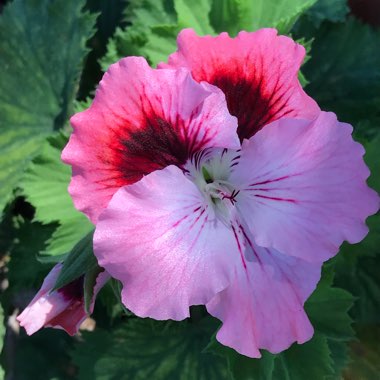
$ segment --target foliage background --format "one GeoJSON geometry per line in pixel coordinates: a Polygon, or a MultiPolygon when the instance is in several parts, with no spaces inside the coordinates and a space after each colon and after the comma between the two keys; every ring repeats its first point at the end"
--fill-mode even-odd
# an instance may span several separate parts
{"type": "Polygon", "coordinates": [[[46,329],[29,338],[14,319],[37,291],[49,269],[92,228],[84,216],[75,211],[66,190],[71,170],[60,162],[60,152],[69,135],[68,117],[75,111],[86,107],[103,72],[109,64],[126,55],[144,55],[153,66],[175,50],[175,36],[183,27],[193,27],[201,34],[213,34],[227,30],[232,36],[242,29],[251,31],[261,27],[273,26],[303,43],[308,51],[308,59],[302,69],[301,80],[308,93],[316,99],[323,109],[336,112],[340,120],[352,123],[355,128],[355,138],[365,145],[367,152],[365,159],[373,172],[369,184],[380,192],[380,62],[379,1],[373,0],[300,0],[14,0],[8,4],[0,3],[0,208],[2,212],[0,231],[1,306],[0,311],[0,333],[3,338],[0,377],[19,380],[88,379],[110,380],[115,379],[316,379],[380,379],[380,281],[378,271],[380,260],[380,215],[369,218],[370,234],[362,243],[353,246],[343,245],[340,254],[325,265],[323,277],[316,291],[307,303],[306,308],[316,330],[315,338],[301,346],[295,345],[280,355],[264,354],[261,360],[248,359],[218,344],[213,338],[219,322],[209,317],[203,308],[192,308],[190,320],[179,323],[138,319],[121,308],[117,296],[118,283],[109,284],[101,292],[92,319],[87,320],[80,335],[71,338],[62,331],[46,329]]]}

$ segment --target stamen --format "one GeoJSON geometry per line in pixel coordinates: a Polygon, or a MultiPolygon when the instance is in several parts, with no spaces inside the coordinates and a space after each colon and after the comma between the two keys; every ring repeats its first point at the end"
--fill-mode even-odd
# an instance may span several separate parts
{"type": "Polygon", "coordinates": [[[228,194],[223,194],[222,198],[222,200],[225,199],[231,200],[230,201],[232,205],[235,205],[236,201],[236,197],[240,192],[240,190],[233,190],[231,194],[227,195],[228,194]]]}

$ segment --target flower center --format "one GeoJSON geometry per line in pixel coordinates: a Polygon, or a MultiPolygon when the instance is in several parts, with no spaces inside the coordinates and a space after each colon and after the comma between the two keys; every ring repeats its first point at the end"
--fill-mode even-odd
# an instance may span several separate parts
{"type": "Polygon", "coordinates": [[[200,153],[200,155],[186,165],[186,169],[192,181],[196,184],[200,191],[204,196],[208,204],[215,212],[215,216],[227,226],[231,226],[231,221],[235,219],[236,210],[235,207],[240,190],[236,189],[229,180],[231,172],[231,158],[236,157],[236,152],[219,149],[207,150],[200,153]]]}

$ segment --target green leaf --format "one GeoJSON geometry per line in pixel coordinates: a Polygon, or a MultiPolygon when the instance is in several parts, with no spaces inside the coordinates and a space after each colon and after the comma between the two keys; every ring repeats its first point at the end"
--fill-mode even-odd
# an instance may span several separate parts
{"type": "Polygon", "coordinates": [[[107,47],[107,53],[101,60],[101,66],[105,72],[109,65],[126,56],[136,55],[145,56],[151,63],[156,64],[160,59],[154,57],[154,53],[155,49],[162,50],[160,44],[164,39],[164,44],[169,46],[162,51],[170,50],[170,53],[175,51],[175,41],[178,30],[177,17],[172,1],[158,0],[134,0],[129,2],[125,12],[127,21],[131,24],[125,29],[117,28],[114,36],[110,41],[107,47]],[[145,47],[151,39],[152,35],[158,39],[158,45],[155,45],[154,40],[150,42],[151,58],[145,47]],[[169,38],[165,38],[164,33],[165,29],[175,28],[175,32],[169,38]],[[156,33],[154,28],[158,28],[156,33]],[[160,39],[160,32],[162,37],[160,39]]]}
{"type": "Polygon", "coordinates": [[[87,50],[85,46],[86,40],[93,34],[94,16],[80,11],[86,1],[48,0],[14,0],[4,9],[0,19],[0,65],[2,69],[0,90],[0,211],[11,198],[13,189],[18,185],[21,175],[29,159],[36,154],[41,146],[45,136],[62,126],[71,112],[81,65],[87,50]]]}
{"type": "Polygon", "coordinates": [[[305,305],[305,309],[317,334],[327,340],[328,347],[330,352],[330,357],[333,362],[330,366],[333,370],[333,373],[326,372],[326,375],[334,379],[341,377],[341,373],[348,361],[347,343],[354,338],[354,331],[352,327],[352,320],[348,313],[353,306],[354,302],[354,297],[348,291],[333,286],[334,273],[331,265],[327,264],[324,268],[322,278],[316,289],[305,305]]]}
{"type": "Polygon", "coordinates": [[[82,239],[76,244],[70,253],[65,260],[62,268],[52,291],[60,288],[66,285],[80,277],[86,273],[90,272],[98,267],[96,258],[93,253],[93,230],[82,239]]]}
{"type": "Polygon", "coordinates": [[[215,333],[209,344],[204,350],[204,352],[211,353],[226,359],[228,364],[228,368],[232,379],[241,380],[268,380],[272,379],[272,375],[274,368],[275,355],[265,351],[261,351],[262,357],[259,359],[253,359],[239,354],[234,350],[219,343],[216,339],[216,335],[215,333]]]}
{"type": "Polygon", "coordinates": [[[340,22],[344,21],[349,11],[347,0],[318,0],[315,5],[310,8],[306,13],[310,21],[318,28],[322,22],[326,20],[333,22],[340,22]]]}
{"type": "Polygon", "coordinates": [[[134,314],[126,308],[122,302],[121,295],[122,288],[123,286],[121,282],[120,281],[113,278],[111,278],[109,282],[113,295],[116,299],[118,304],[125,315],[130,316],[134,316],[134,314]]]}
{"type": "MultiPolygon", "coordinates": [[[[380,322],[380,317],[379,313],[380,305],[380,300],[378,296],[380,293],[380,282],[378,279],[378,268],[380,264],[380,214],[378,213],[367,219],[367,224],[369,228],[369,233],[361,243],[351,245],[346,243],[342,246],[339,254],[334,260],[334,267],[337,275],[335,281],[337,285],[350,291],[357,298],[351,313],[357,322],[362,323],[376,323],[380,322]]],[[[371,141],[365,143],[366,153],[364,158],[372,173],[367,183],[379,192],[380,190],[379,172],[380,170],[379,154],[380,144],[380,133],[378,136],[371,141]]]]}
{"type": "Polygon", "coordinates": [[[152,66],[156,66],[160,62],[167,61],[168,56],[176,50],[176,38],[179,30],[177,25],[164,25],[162,26],[155,26],[151,28],[151,33],[148,41],[142,49],[142,54],[147,57],[152,66]]]}
{"type": "Polygon", "coordinates": [[[344,342],[336,340],[328,339],[328,345],[331,353],[331,357],[334,363],[333,365],[334,373],[333,375],[327,377],[326,379],[332,380],[341,379],[343,370],[346,368],[350,360],[349,355],[348,346],[348,342],[344,342]]]}
{"type": "MultiPolygon", "coordinates": [[[[310,53],[312,47],[313,39],[306,40],[305,38],[301,38],[296,41],[297,43],[302,45],[305,49],[306,53],[304,60],[302,64],[303,66],[311,57],[310,53]]],[[[304,75],[302,71],[299,71],[298,76],[298,78],[303,88],[304,87],[309,83],[309,82],[305,76],[304,75]]]]}
{"type": "Polygon", "coordinates": [[[354,297],[348,292],[339,288],[333,287],[333,270],[327,267],[317,288],[305,304],[305,309],[316,331],[323,334],[327,338],[344,341],[349,340],[353,337],[354,332],[351,326],[353,320],[349,317],[348,312],[353,305],[354,297]]]}
{"type": "Polygon", "coordinates": [[[67,138],[66,134],[60,133],[51,138],[43,145],[41,153],[35,158],[29,166],[22,181],[21,186],[24,194],[30,203],[32,203],[36,208],[35,220],[39,221],[43,223],[59,222],[59,226],[48,241],[48,245],[42,254],[56,256],[70,251],[79,240],[90,231],[93,227],[86,217],[75,209],[67,190],[71,175],[71,169],[69,165],[64,165],[60,158],[61,151],[67,142],[67,138]]]}
{"type": "Polygon", "coordinates": [[[205,318],[196,323],[187,321],[181,322],[163,322],[146,319],[130,319],[125,323],[109,332],[104,330],[97,329],[92,333],[83,332],[84,342],[78,345],[73,353],[73,361],[79,368],[78,380],[107,380],[116,379],[120,380],[147,379],[164,380],[168,379],[185,380],[191,379],[204,380],[221,380],[229,378],[226,363],[222,358],[209,354],[200,352],[206,345],[211,333],[215,327],[215,321],[210,318],[205,318]]]}
{"type": "Polygon", "coordinates": [[[327,338],[317,333],[312,340],[302,345],[294,344],[291,348],[276,356],[275,362],[275,366],[272,379],[295,380],[319,380],[323,379],[327,376],[335,374],[332,367],[333,363],[330,354],[327,338]]]}
{"type": "Polygon", "coordinates": [[[377,136],[373,140],[369,142],[364,144],[366,152],[364,159],[369,168],[371,172],[371,176],[368,180],[368,185],[374,189],[378,192],[380,192],[380,162],[379,158],[380,144],[380,124],[378,127],[379,128],[377,136]]]}
{"type": "Polygon", "coordinates": [[[302,380],[306,379],[319,380],[334,374],[332,365],[333,361],[330,355],[329,340],[320,333],[316,333],[312,340],[301,345],[295,344],[285,351],[276,355],[270,353],[262,350],[262,358],[258,359],[253,359],[240,355],[235,351],[227,347],[220,345],[216,340],[207,347],[207,351],[226,358],[228,362],[228,366],[234,380],[275,380],[279,379],[290,380],[302,380]]]}
{"type": "Polygon", "coordinates": [[[214,30],[211,26],[209,20],[209,15],[211,8],[212,0],[199,0],[195,2],[191,0],[174,0],[174,4],[178,19],[178,24],[179,30],[190,26],[198,33],[202,35],[209,34],[213,34],[214,30]]]}
{"type": "Polygon", "coordinates": [[[331,376],[339,375],[347,360],[346,342],[352,339],[354,335],[351,325],[352,321],[347,312],[352,307],[353,301],[352,295],[346,291],[332,286],[333,278],[333,270],[329,267],[324,270],[322,278],[317,288],[306,303],[305,308],[315,330],[314,337],[308,342],[302,345],[294,344],[282,353],[275,355],[263,350],[261,359],[251,359],[240,355],[235,351],[218,343],[214,337],[206,349],[209,352],[226,358],[233,378],[237,380],[275,380],[279,379],[290,380],[302,380],[306,379],[319,380],[331,376]]]}
{"type": "Polygon", "coordinates": [[[94,292],[97,280],[98,277],[100,273],[104,271],[104,269],[99,267],[100,266],[95,266],[95,267],[91,269],[84,274],[84,296],[85,310],[88,314],[92,313],[90,311],[92,302],[94,297],[94,292]]]}
{"type": "Polygon", "coordinates": [[[215,32],[227,31],[231,36],[242,30],[252,31],[264,27],[274,26],[278,28],[281,33],[287,33],[300,15],[307,9],[314,4],[316,0],[259,0],[254,2],[246,0],[201,0],[194,2],[187,0],[144,0],[138,2],[133,0],[126,9],[127,20],[132,24],[124,30],[118,29],[108,46],[108,52],[101,62],[104,69],[114,62],[125,56],[132,55],[141,55],[146,57],[153,67],[161,61],[166,61],[168,56],[176,50],[176,38],[179,31],[184,28],[189,27],[194,28],[199,35],[210,34],[215,34],[215,32]]]}
{"type": "Polygon", "coordinates": [[[246,0],[214,0],[211,16],[212,24],[217,32],[227,31],[232,35],[236,35],[240,30],[253,31],[265,27],[276,27],[282,35],[289,32],[291,28],[299,17],[310,7],[317,1],[315,0],[258,0],[254,1],[246,0]]]}
{"type": "Polygon", "coordinates": [[[37,222],[32,222],[21,220],[15,221],[18,225],[15,233],[14,244],[10,253],[10,261],[8,264],[9,273],[8,271],[9,288],[6,290],[14,296],[18,291],[28,289],[37,289],[41,286],[41,282],[48,272],[51,266],[41,264],[37,259],[37,253],[45,248],[47,240],[50,236],[55,227],[54,225],[43,225],[37,222]]]}
{"type": "Polygon", "coordinates": [[[235,36],[242,29],[249,31],[251,27],[251,11],[252,5],[245,1],[237,0],[213,0],[210,16],[211,23],[217,33],[225,32],[227,31],[231,36],[235,36]]]}
{"type": "Polygon", "coordinates": [[[362,119],[370,119],[379,114],[380,96],[380,50],[377,45],[380,38],[380,31],[374,30],[352,18],[344,23],[324,23],[317,33],[313,44],[312,57],[305,65],[303,70],[310,83],[306,88],[310,96],[314,97],[322,109],[335,112],[340,120],[355,123],[362,119]]]}
{"type": "Polygon", "coordinates": [[[336,280],[337,285],[350,291],[357,299],[351,313],[357,323],[380,323],[380,317],[379,313],[380,305],[380,298],[379,300],[380,288],[378,270],[380,263],[380,255],[378,252],[376,256],[366,256],[364,251],[361,257],[355,256],[355,252],[350,251],[350,247],[346,246],[340,254],[342,258],[334,264],[337,275],[336,280]]]}

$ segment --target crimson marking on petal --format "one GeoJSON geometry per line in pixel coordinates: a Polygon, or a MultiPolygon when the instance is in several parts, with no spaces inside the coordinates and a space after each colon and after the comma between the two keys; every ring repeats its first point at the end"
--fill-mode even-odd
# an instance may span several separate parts
{"type": "Polygon", "coordinates": [[[172,228],[178,227],[178,225],[188,218],[191,215],[189,214],[186,215],[172,225],[172,228]]]}
{"type": "Polygon", "coordinates": [[[288,175],[281,177],[273,179],[263,181],[254,183],[253,184],[249,184],[250,187],[253,187],[257,185],[262,185],[270,183],[277,182],[283,180],[300,175],[301,174],[294,174],[292,175],[288,175]]]}
{"type": "Polygon", "coordinates": [[[145,115],[145,126],[138,129],[132,125],[122,126],[119,127],[118,136],[109,144],[110,148],[108,152],[104,152],[101,158],[107,164],[111,163],[115,174],[111,183],[109,175],[104,185],[109,187],[118,186],[118,187],[138,181],[145,175],[173,164],[182,167],[190,156],[189,142],[186,138],[178,134],[175,127],[171,123],[156,115],[145,115]]]}
{"type": "Polygon", "coordinates": [[[289,202],[293,203],[297,203],[297,201],[293,199],[283,198],[275,197],[271,197],[258,194],[254,194],[255,197],[263,198],[272,200],[281,201],[289,202]]]}
{"type": "Polygon", "coordinates": [[[201,208],[201,206],[197,207],[196,210],[195,208],[193,212],[196,212],[200,210],[201,208]]]}
{"type": "MultiPolygon", "coordinates": [[[[238,237],[237,233],[234,226],[231,224],[232,229],[238,246],[238,248],[241,258],[244,268],[247,269],[246,263],[244,258],[244,254],[238,237]]],[[[240,227],[241,229],[241,226],[240,227]]]]}
{"type": "MultiPolygon", "coordinates": [[[[228,68],[224,67],[220,68],[209,77],[204,79],[200,74],[196,80],[205,80],[218,87],[225,93],[228,107],[230,113],[238,118],[238,134],[241,141],[252,136],[265,125],[286,115],[292,116],[296,111],[288,107],[288,103],[289,97],[285,96],[290,89],[290,85],[280,84],[281,75],[277,77],[274,86],[270,86],[267,81],[271,79],[266,77],[268,74],[264,72],[264,63],[261,58],[261,62],[257,62],[256,72],[247,74],[242,63],[231,64],[228,68]],[[270,93],[267,88],[271,88],[270,93]]],[[[249,57],[246,57],[247,65],[249,65],[249,57]]],[[[277,67],[279,72],[282,67],[277,67]]]]}
{"type": "MultiPolygon", "coordinates": [[[[192,251],[195,245],[198,240],[201,233],[204,227],[208,220],[208,216],[206,213],[205,218],[196,236],[193,241],[189,250],[190,251],[192,251]]],[[[200,218],[203,213],[199,216],[198,221],[200,218]]],[[[206,209],[202,210],[205,211],[205,210],[206,209]]]]}
{"type": "Polygon", "coordinates": [[[206,208],[203,208],[197,217],[189,228],[190,231],[197,223],[205,212],[206,210],[206,208]]]}

